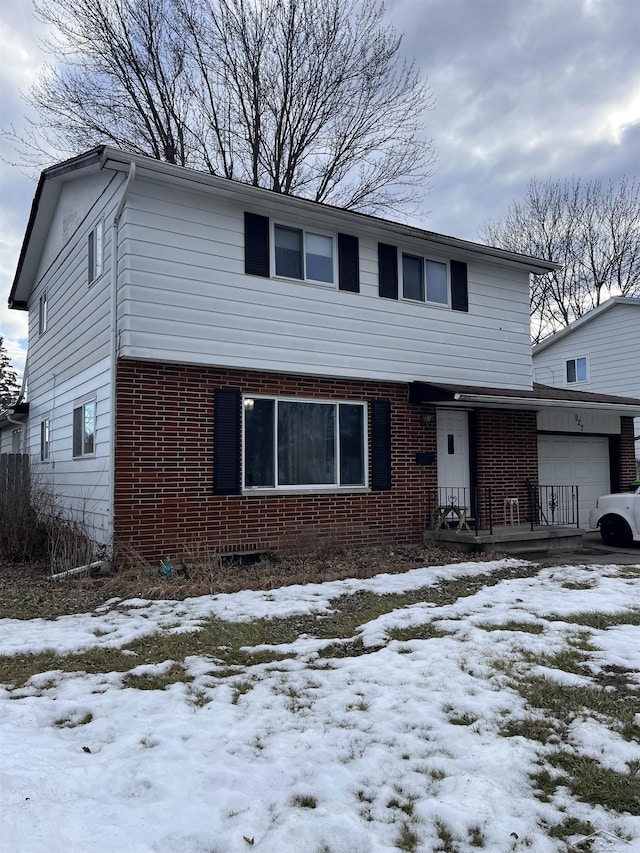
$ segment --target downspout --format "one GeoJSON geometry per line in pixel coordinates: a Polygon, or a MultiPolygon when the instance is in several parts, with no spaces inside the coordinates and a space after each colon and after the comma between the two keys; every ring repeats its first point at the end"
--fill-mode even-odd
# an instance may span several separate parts
{"type": "MultiPolygon", "coordinates": [[[[14,420],[8,410],[5,412],[8,422],[14,424],[20,428],[22,432],[22,436],[20,442],[22,448],[22,452],[26,454],[27,448],[27,423],[14,420]]],[[[29,351],[27,349],[21,387],[18,397],[12,407],[14,414],[15,412],[15,408],[22,400],[24,396],[27,377],[27,372],[29,351]]]]}
{"type": "Polygon", "coordinates": [[[108,518],[110,538],[113,547],[115,513],[115,456],[116,434],[116,396],[117,390],[116,377],[118,346],[118,318],[117,314],[118,298],[118,245],[119,223],[123,211],[130,186],[135,178],[136,169],[135,163],[131,160],[127,177],[114,217],[112,225],[112,251],[111,274],[110,315],[110,368],[109,393],[111,404],[110,444],[109,457],[109,514],[108,518]]]}

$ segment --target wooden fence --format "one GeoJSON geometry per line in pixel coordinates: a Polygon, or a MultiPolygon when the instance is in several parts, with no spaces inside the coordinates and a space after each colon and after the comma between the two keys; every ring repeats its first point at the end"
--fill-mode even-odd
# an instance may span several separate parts
{"type": "Polygon", "coordinates": [[[30,479],[29,456],[25,454],[9,453],[0,454],[0,508],[9,510],[13,507],[22,506],[29,502],[30,492],[30,479]]]}

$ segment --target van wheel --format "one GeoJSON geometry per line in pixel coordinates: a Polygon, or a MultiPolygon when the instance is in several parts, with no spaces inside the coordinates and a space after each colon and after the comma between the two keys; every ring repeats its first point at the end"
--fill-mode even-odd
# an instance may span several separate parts
{"type": "Polygon", "coordinates": [[[615,516],[606,516],[600,523],[602,541],[605,545],[615,547],[629,547],[633,542],[632,532],[627,522],[622,518],[615,516]]]}

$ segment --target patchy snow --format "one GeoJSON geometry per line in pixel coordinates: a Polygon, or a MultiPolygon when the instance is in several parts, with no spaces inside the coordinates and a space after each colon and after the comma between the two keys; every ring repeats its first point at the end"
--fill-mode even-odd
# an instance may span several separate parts
{"type": "MultiPolygon", "coordinates": [[[[442,849],[437,827],[446,827],[459,853],[472,853],[480,836],[491,853],[564,851],[567,847],[544,828],[574,817],[594,825],[593,852],[640,850],[640,817],[583,804],[562,788],[545,804],[534,797],[531,779],[548,747],[529,738],[499,736],[506,719],[527,719],[531,712],[495,661],[512,661],[522,673],[533,671],[522,652],[550,655],[567,648],[567,638],[585,634],[594,650],[588,654],[594,675],[610,664],[640,673],[640,627],[626,624],[600,631],[562,620],[581,611],[614,613],[640,607],[640,579],[613,567],[560,566],[541,570],[535,577],[503,580],[443,607],[421,602],[385,614],[356,629],[363,653],[329,658],[318,655],[331,641],[306,635],[287,645],[257,647],[286,654],[286,658],[241,667],[236,674],[217,674],[220,665],[211,655],[191,656],[182,662],[193,681],[175,683],[163,690],[141,690],[126,684],[123,673],[66,673],[59,669],[34,675],[25,687],[0,686],[0,849],[17,853],[228,853],[252,850],[274,853],[384,853],[400,849],[402,829],[416,834],[415,851],[442,849]],[[428,624],[439,630],[432,639],[393,640],[394,631],[428,624]]],[[[519,565],[516,560],[428,568],[372,578],[196,598],[185,601],[112,600],[94,613],[49,620],[0,620],[0,653],[7,655],[46,651],[61,655],[103,647],[124,649],[135,640],[161,632],[196,631],[211,615],[230,622],[330,613],[337,597],[355,592],[400,593],[466,577],[474,578],[519,565]]],[[[568,735],[570,746],[620,772],[640,757],[640,748],[591,717],[570,724],[568,735]]],[[[161,673],[171,669],[172,661],[138,667],[132,655],[130,675],[161,673]]],[[[569,684],[590,683],[588,679],[544,667],[535,669],[569,684]]]]}

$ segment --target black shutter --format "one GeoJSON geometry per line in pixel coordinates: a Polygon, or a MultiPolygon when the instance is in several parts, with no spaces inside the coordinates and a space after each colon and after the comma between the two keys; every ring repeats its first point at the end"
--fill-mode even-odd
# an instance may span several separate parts
{"type": "Polygon", "coordinates": [[[340,290],[359,293],[359,242],[357,237],[339,233],[338,238],[339,285],[340,290]]]}
{"type": "Polygon", "coordinates": [[[372,400],[371,405],[371,469],[372,473],[371,488],[376,491],[386,491],[391,490],[391,405],[389,400],[372,400]]]}
{"type": "Polygon", "coordinates": [[[269,277],[270,273],[269,252],[269,221],[267,217],[245,212],[244,217],[245,239],[245,274],[269,277]]]}
{"type": "Polygon", "coordinates": [[[467,263],[452,260],[450,261],[451,281],[451,302],[453,310],[468,312],[467,263]]]}
{"type": "Polygon", "coordinates": [[[240,494],[240,449],[241,419],[241,396],[240,391],[233,389],[214,389],[214,494],[225,495],[240,494]]]}
{"type": "Polygon", "coordinates": [[[379,296],[387,298],[398,299],[398,278],[397,247],[378,242],[378,260],[379,282],[379,296]]]}

